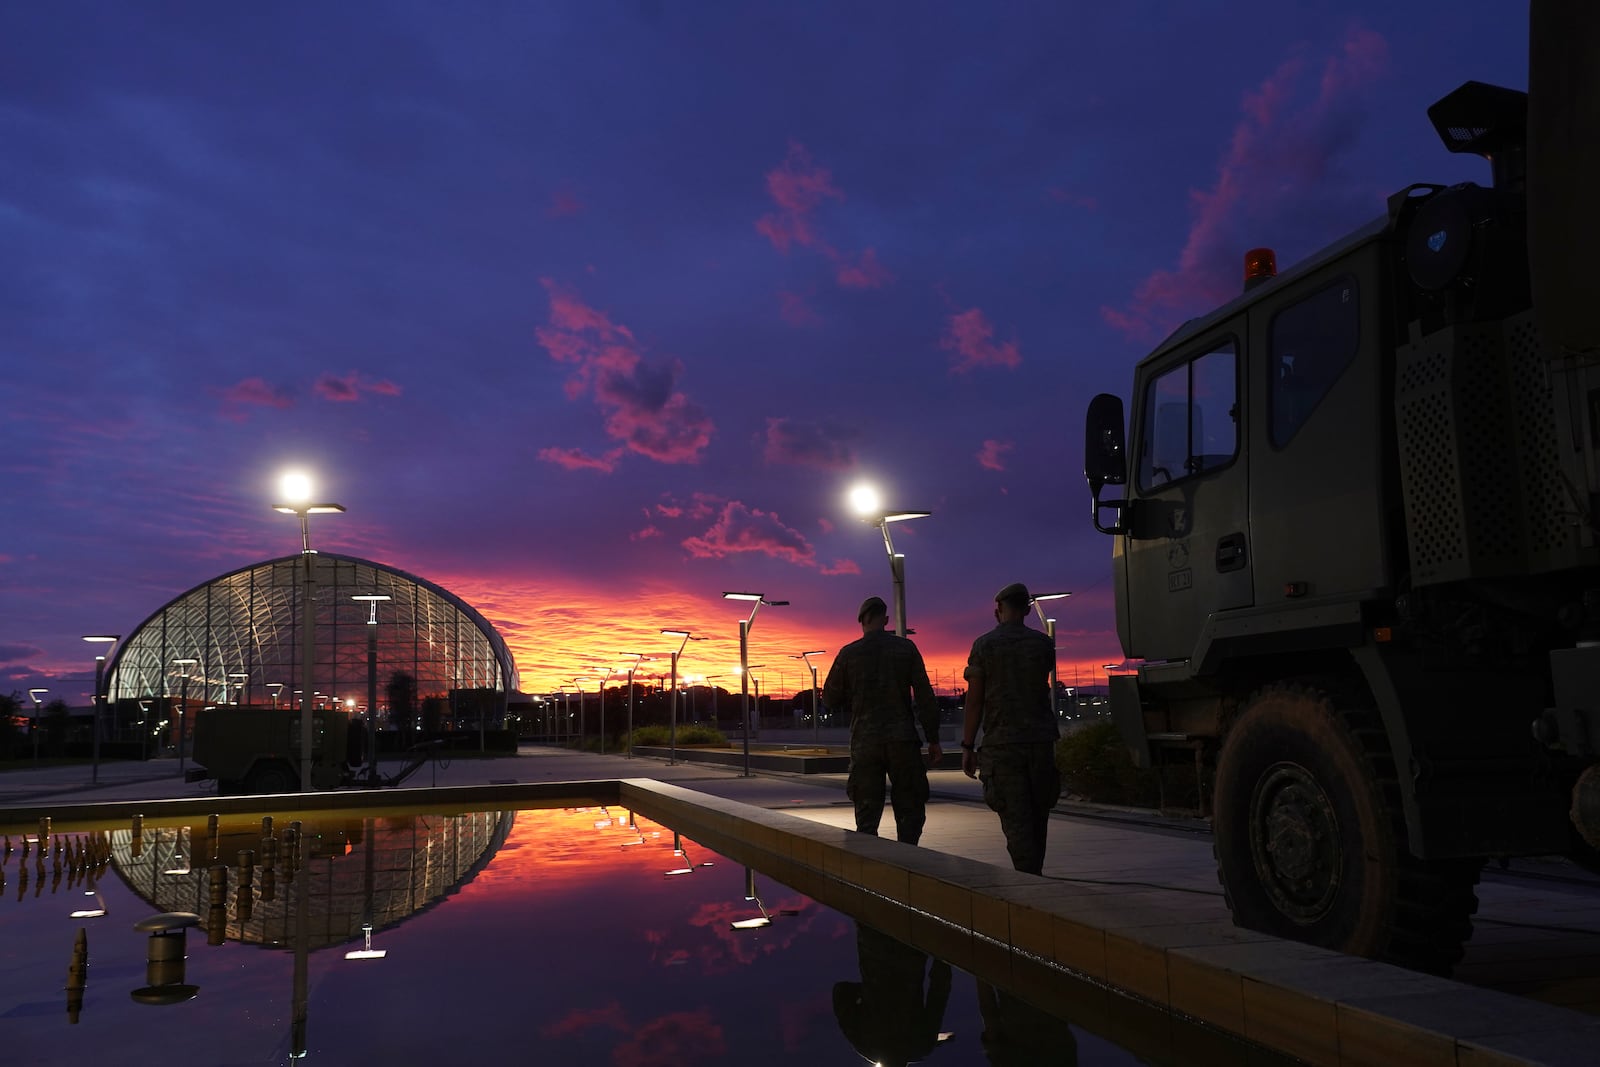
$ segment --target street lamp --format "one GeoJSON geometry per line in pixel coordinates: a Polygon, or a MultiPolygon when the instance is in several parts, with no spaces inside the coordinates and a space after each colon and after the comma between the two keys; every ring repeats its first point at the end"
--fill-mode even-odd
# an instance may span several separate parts
{"type": "Polygon", "coordinates": [[[634,691],[634,675],[639,663],[653,658],[640,653],[623,653],[619,655],[634,657],[634,661],[627,669],[628,685],[628,726],[627,741],[625,749],[625,758],[632,758],[633,713],[635,696],[634,691]]]}
{"type": "Polygon", "coordinates": [[[1053,711],[1059,718],[1060,710],[1057,694],[1058,678],[1055,651],[1056,619],[1046,617],[1041,602],[1064,599],[1071,596],[1071,592],[1054,592],[1034,595],[1031,600],[1045,630],[1045,634],[1051,639],[1053,651],[1050,684],[1051,705],[1053,711]]]}
{"type": "Polygon", "coordinates": [[[737,592],[723,592],[724,599],[747,602],[752,604],[749,617],[740,621],[739,628],[741,691],[741,706],[744,719],[741,732],[743,736],[744,777],[750,777],[749,760],[750,715],[748,684],[748,634],[761,605],[787,606],[789,601],[767,601],[761,593],[737,592]]]}
{"type": "Polygon", "coordinates": [[[280,704],[278,704],[280,692],[284,687],[284,683],[278,682],[267,683],[267,688],[271,689],[272,707],[276,710],[280,704]]]}
{"type": "Polygon", "coordinates": [[[275,511],[298,516],[302,534],[303,581],[302,646],[301,754],[301,792],[311,792],[312,752],[312,725],[313,660],[315,649],[315,593],[314,552],[309,543],[309,514],[343,513],[346,509],[338,503],[310,503],[313,487],[308,476],[300,472],[289,472],[280,480],[280,490],[288,503],[272,505],[275,511]]]}
{"type": "MultiPolygon", "coordinates": [[[[558,688],[562,696],[563,710],[566,721],[566,731],[562,736],[570,740],[571,719],[570,698],[569,689],[579,688],[567,683],[561,683],[558,688]]],[[[580,715],[582,711],[581,689],[579,687],[580,699],[580,715]]]]}
{"type": "Polygon", "coordinates": [[[369,784],[374,787],[378,786],[376,713],[377,707],[377,604],[393,599],[387,594],[357,594],[351,596],[354,601],[367,603],[369,610],[367,625],[367,654],[368,668],[367,709],[370,752],[368,776],[369,784]]]}
{"type": "MultiPolygon", "coordinates": [[[[604,689],[610,678],[616,672],[614,668],[606,667],[604,676],[598,679],[599,685],[598,695],[599,699],[600,743],[599,754],[604,755],[605,734],[604,711],[605,707],[604,694],[604,689]]],[[[591,671],[599,669],[591,667],[591,671]]]]}
{"type": "Polygon", "coordinates": [[[239,705],[239,700],[240,690],[244,690],[245,704],[249,705],[248,683],[249,675],[245,673],[231,673],[227,676],[231,679],[244,681],[235,683],[234,690],[234,697],[231,703],[235,705],[239,705]]]}
{"type": "Polygon", "coordinates": [[[814,743],[819,743],[820,734],[819,729],[819,700],[817,670],[817,666],[810,661],[809,656],[826,654],[826,650],[812,650],[788,657],[802,659],[810,671],[812,680],[813,706],[813,729],[814,743]]]}
{"type": "Polygon", "coordinates": [[[683,649],[691,638],[690,631],[663,629],[661,635],[681,637],[679,648],[671,653],[671,690],[669,740],[669,765],[675,764],[676,744],[675,746],[677,717],[677,665],[683,649]]]}
{"type": "Polygon", "coordinates": [[[33,736],[33,759],[36,764],[38,760],[39,726],[38,721],[42,704],[42,695],[48,692],[48,688],[29,688],[29,695],[34,705],[34,716],[31,724],[33,736]]]}
{"type": "Polygon", "coordinates": [[[106,645],[104,653],[96,656],[96,668],[93,701],[92,770],[92,784],[98,784],[98,776],[103,696],[102,692],[106,659],[105,653],[109,653],[113,644],[120,640],[120,635],[84,635],[83,640],[90,643],[106,645]]]}
{"type": "Polygon", "coordinates": [[[895,551],[889,529],[889,523],[931,516],[929,511],[887,511],[883,509],[878,492],[871,485],[859,484],[850,491],[851,505],[865,521],[877,527],[882,535],[888,555],[893,580],[898,634],[904,638],[911,633],[906,621],[905,594],[905,556],[895,551]]]}
{"type": "Polygon", "coordinates": [[[190,668],[197,664],[198,660],[194,658],[177,658],[172,661],[174,666],[180,666],[184,668],[181,688],[181,705],[178,712],[179,730],[178,750],[180,765],[180,777],[185,773],[185,755],[187,711],[187,695],[190,678],[190,668]]]}

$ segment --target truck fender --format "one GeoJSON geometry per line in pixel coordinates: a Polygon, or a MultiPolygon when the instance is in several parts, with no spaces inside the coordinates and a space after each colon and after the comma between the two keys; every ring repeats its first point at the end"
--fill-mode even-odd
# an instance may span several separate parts
{"type": "Polygon", "coordinates": [[[1396,686],[1378,647],[1368,643],[1350,648],[1350,653],[1363,678],[1380,714],[1398,775],[1402,806],[1410,852],[1416,856],[1426,855],[1422,819],[1415,788],[1415,761],[1405,718],[1396,686]]]}

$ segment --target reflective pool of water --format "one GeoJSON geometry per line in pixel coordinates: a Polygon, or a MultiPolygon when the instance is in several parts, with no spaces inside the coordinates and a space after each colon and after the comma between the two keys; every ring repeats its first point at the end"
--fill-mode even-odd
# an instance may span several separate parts
{"type": "Polygon", "coordinates": [[[332,1064],[538,1063],[654,1067],[682,1064],[1076,1064],[1273,1062],[1260,1052],[1152,1011],[1133,1009],[1139,1056],[1095,1033],[1129,1033],[1091,1017],[1061,1018],[993,987],[622,809],[576,808],[445,814],[252,818],[52,834],[43,858],[32,835],[13,835],[0,872],[0,1058],[15,1064],[275,1064],[303,1056],[332,1064]]]}

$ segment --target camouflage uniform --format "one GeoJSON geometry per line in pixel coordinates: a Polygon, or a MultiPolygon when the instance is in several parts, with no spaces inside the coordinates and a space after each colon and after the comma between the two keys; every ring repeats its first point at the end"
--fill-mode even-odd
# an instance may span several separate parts
{"type": "Polygon", "coordinates": [[[851,714],[850,755],[847,794],[854,803],[857,831],[876,835],[884,808],[886,775],[900,841],[917,844],[925,821],[929,790],[927,770],[918,741],[912,699],[914,693],[916,714],[928,743],[938,743],[939,711],[920,652],[912,641],[886,631],[874,631],[843,647],[829,670],[823,692],[825,703],[834,710],[848,708],[851,714]]]}
{"type": "Polygon", "coordinates": [[[1055,655],[1051,639],[1019,622],[1001,623],[973,643],[964,678],[982,686],[982,734],[977,763],[985,801],[999,816],[1014,869],[1037,874],[1042,872],[1050,810],[1060,796],[1061,782],[1053,754],[1059,731],[1050,697],[1049,678],[1055,655]]]}

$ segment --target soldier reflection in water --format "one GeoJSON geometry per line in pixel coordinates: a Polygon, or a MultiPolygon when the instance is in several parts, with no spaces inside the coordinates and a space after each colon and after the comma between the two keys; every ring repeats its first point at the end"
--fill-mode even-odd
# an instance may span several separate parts
{"type": "Polygon", "coordinates": [[[951,967],[941,959],[930,962],[928,955],[870,927],[856,923],[860,982],[837,982],[833,989],[834,1012],[841,1030],[853,1048],[868,1061],[886,1067],[900,1067],[926,1059],[950,1036],[940,1032],[951,989],[951,967]]]}
{"type": "Polygon", "coordinates": [[[1075,1038],[1067,1021],[980,981],[977,985],[977,999],[984,1026],[981,1042],[988,1062],[992,1067],[1076,1067],[1078,1058],[1075,1038]]]}

